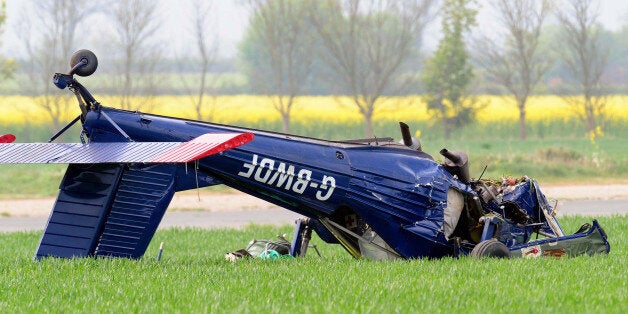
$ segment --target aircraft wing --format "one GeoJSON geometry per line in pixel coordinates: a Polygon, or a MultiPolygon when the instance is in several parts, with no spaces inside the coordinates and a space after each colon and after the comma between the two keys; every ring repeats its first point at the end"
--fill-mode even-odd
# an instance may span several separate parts
{"type": "Polygon", "coordinates": [[[58,163],[81,164],[110,163],[179,163],[192,161],[242,145],[251,141],[255,135],[251,133],[207,133],[187,142],[94,142],[86,144],[75,143],[11,143],[15,136],[4,135],[0,137],[0,143],[10,143],[12,144],[0,144],[0,164],[41,164],[58,163]]]}

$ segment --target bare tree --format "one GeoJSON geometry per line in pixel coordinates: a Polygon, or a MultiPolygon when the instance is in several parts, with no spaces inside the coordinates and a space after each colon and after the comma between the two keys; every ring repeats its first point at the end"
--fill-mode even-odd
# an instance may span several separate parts
{"type": "Polygon", "coordinates": [[[157,61],[160,56],[160,48],[154,40],[155,35],[159,28],[159,16],[157,10],[160,1],[146,0],[120,0],[112,5],[111,20],[118,39],[112,45],[116,51],[120,51],[119,62],[119,67],[122,77],[119,81],[121,93],[120,106],[124,109],[138,109],[142,104],[131,104],[131,97],[139,94],[150,95],[155,93],[155,79],[153,75],[157,61]]]}
{"type": "MultiPolygon", "coordinates": [[[[7,59],[0,55],[0,80],[12,77],[14,72],[16,68],[16,64],[14,59],[7,59]]],[[[0,35],[4,31],[3,27],[6,20],[6,2],[2,1],[0,4],[0,35]]]]}
{"type": "Polygon", "coordinates": [[[199,120],[207,119],[212,121],[215,108],[215,100],[216,96],[212,87],[216,82],[208,82],[209,71],[216,61],[219,45],[218,38],[216,33],[211,33],[210,30],[215,30],[214,19],[212,15],[214,5],[214,1],[206,0],[192,0],[190,19],[191,25],[191,34],[195,41],[198,59],[191,60],[194,58],[186,55],[184,64],[189,65],[199,66],[194,68],[194,73],[198,73],[198,79],[192,80],[199,85],[192,86],[188,83],[188,79],[182,77],[181,81],[190,96],[195,108],[196,119],[199,120]],[[209,111],[206,117],[204,114],[205,111],[209,111]],[[208,104],[208,96],[211,102],[208,104]]]}
{"type": "Polygon", "coordinates": [[[580,97],[568,97],[568,102],[579,109],[583,121],[589,133],[594,135],[601,123],[606,103],[606,99],[600,79],[605,70],[608,58],[608,50],[600,45],[600,26],[597,21],[598,8],[596,0],[566,0],[561,11],[557,14],[560,24],[563,28],[561,45],[564,49],[561,55],[567,67],[577,82],[577,89],[582,93],[580,97]]]}
{"type": "Polygon", "coordinates": [[[528,98],[544,74],[549,69],[550,61],[546,55],[541,55],[539,48],[541,30],[545,19],[550,11],[550,0],[521,0],[517,1],[503,0],[495,0],[494,6],[499,17],[499,21],[506,32],[503,46],[495,45],[493,41],[485,39],[477,41],[477,56],[492,80],[506,89],[515,99],[519,112],[519,127],[520,139],[526,139],[527,135],[526,120],[526,106],[528,98]]]}
{"type": "Polygon", "coordinates": [[[55,129],[60,127],[62,117],[68,112],[69,100],[67,94],[61,94],[51,83],[53,73],[68,70],[68,59],[75,48],[75,37],[79,25],[87,16],[93,12],[96,4],[85,5],[83,0],[38,0],[24,3],[23,14],[20,18],[20,23],[22,30],[22,40],[26,49],[28,83],[23,85],[31,95],[35,96],[35,103],[43,109],[49,116],[55,129]]]}
{"type": "Polygon", "coordinates": [[[417,48],[424,28],[431,17],[430,10],[435,0],[378,0],[370,1],[348,0],[324,0],[318,1],[310,0],[311,20],[320,35],[322,43],[322,59],[335,74],[336,82],[342,89],[350,91],[354,103],[364,118],[366,136],[373,136],[372,120],[381,96],[387,91],[393,90],[403,65],[417,48]]]}
{"type": "MultiPolygon", "coordinates": [[[[207,86],[207,76],[210,68],[215,61],[218,50],[218,41],[216,33],[210,38],[208,33],[209,25],[213,3],[211,1],[203,0],[195,0],[193,5],[196,9],[193,18],[194,27],[193,32],[196,38],[196,44],[201,61],[200,66],[200,78],[196,104],[195,108],[198,120],[202,120],[203,116],[202,113],[205,101],[204,98],[207,86]]],[[[215,98],[215,93],[210,93],[210,97],[215,98]]],[[[213,110],[210,115],[213,116],[213,110]]]]}
{"type": "Polygon", "coordinates": [[[271,97],[274,109],[281,114],[283,131],[289,132],[291,112],[295,104],[295,98],[310,75],[313,63],[312,48],[314,40],[313,36],[314,32],[307,20],[307,7],[303,0],[247,0],[252,13],[249,31],[249,43],[255,47],[254,51],[258,57],[245,59],[251,63],[257,62],[262,64],[250,64],[247,73],[252,86],[271,97]]]}

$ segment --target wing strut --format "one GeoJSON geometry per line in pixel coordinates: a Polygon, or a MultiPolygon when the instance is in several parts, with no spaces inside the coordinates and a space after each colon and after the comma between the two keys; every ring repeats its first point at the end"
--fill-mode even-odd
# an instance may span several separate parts
{"type": "Polygon", "coordinates": [[[115,127],[118,132],[130,142],[134,142],[127,133],[122,130],[115,121],[114,121],[103,111],[99,111],[99,113],[103,115],[106,119],[108,121],[115,127]]]}
{"type": "Polygon", "coordinates": [[[80,120],[81,116],[82,115],[79,115],[63,128],[59,131],[53,136],[49,139],[48,143],[51,143],[77,122],[80,120]]]}

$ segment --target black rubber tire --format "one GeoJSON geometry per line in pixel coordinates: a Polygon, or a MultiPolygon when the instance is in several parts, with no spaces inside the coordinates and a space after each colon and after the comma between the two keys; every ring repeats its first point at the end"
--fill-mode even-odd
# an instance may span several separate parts
{"type": "Polygon", "coordinates": [[[72,68],[84,59],[87,60],[87,65],[80,68],[73,73],[80,76],[88,76],[92,74],[96,71],[98,65],[98,61],[96,55],[91,51],[86,49],[82,49],[73,53],[70,60],[70,67],[72,68]]]}
{"type": "Polygon", "coordinates": [[[477,244],[471,252],[470,256],[477,258],[487,257],[500,258],[510,258],[510,252],[507,246],[496,239],[489,239],[477,244]]]}

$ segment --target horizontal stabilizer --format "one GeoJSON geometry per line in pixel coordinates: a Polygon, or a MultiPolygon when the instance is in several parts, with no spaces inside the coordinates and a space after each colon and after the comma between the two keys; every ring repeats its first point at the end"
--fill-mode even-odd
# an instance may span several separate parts
{"type": "Polygon", "coordinates": [[[251,141],[255,135],[251,133],[207,133],[187,142],[94,142],[86,144],[72,143],[16,143],[0,145],[0,164],[35,164],[58,163],[85,164],[100,163],[171,163],[188,162],[240,146],[251,141]]]}

